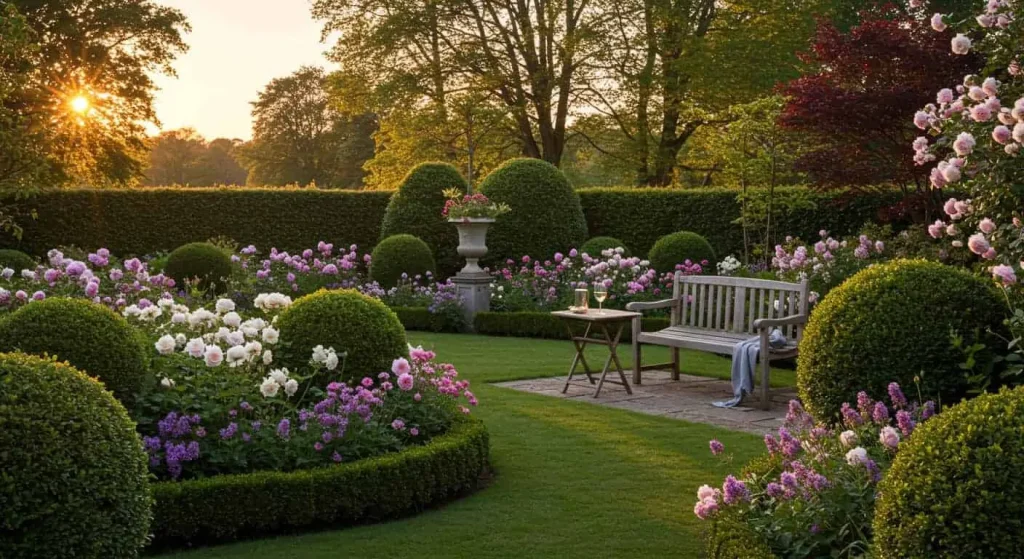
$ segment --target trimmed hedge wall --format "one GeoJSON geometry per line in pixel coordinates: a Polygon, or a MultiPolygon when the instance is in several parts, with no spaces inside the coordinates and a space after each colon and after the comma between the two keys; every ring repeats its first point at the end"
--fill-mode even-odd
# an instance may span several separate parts
{"type": "Polygon", "coordinates": [[[321,527],[338,527],[399,517],[415,512],[478,488],[481,475],[488,471],[489,437],[484,425],[479,420],[467,419],[455,424],[450,432],[423,445],[397,453],[324,468],[284,473],[272,471],[215,477],[181,482],[161,482],[153,484],[154,506],[153,547],[166,547],[227,541],[252,536],[266,537],[275,533],[284,533],[321,527]]]}
{"type": "MultiPolygon", "coordinates": [[[[71,190],[50,192],[16,203],[24,231],[22,243],[8,236],[0,237],[0,246],[39,255],[58,245],[74,245],[91,250],[104,246],[117,254],[144,254],[170,250],[187,243],[224,235],[244,245],[253,244],[265,250],[272,246],[286,251],[314,247],[319,240],[346,245],[354,243],[368,253],[379,240],[383,218],[393,192],[298,189],[180,188],[150,188],[131,190],[71,190]],[[39,214],[36,221],[27,216],[33,209],[39,214]]],[[[719,255],[738,254],[742,249],[742,229],[731,222],[740,215],[737,190],[598,188],[578,190],[590,235],[618,237],[634,254],[644,256],[659,237],[683,229],[706,237],[719,255]]],[[[837,235],[855,234],[864,223],[877,218],[880,209],[893,205],[900,197],[894,193],[862,195],[846,199],[831,193],[810,193],[818,208],[795,211],[781,220],[777,231],[814,240],[822,227],[837,235]]],[[[781,188],[776,190],[780,197],[797,189],[781,188]]]]}
{"type": "Polygon", "coordinates": [[[72,245],[91,250],[105,246],[117,255],[144,254],[171,250],[185,244],[224,235],[244,245],[253,244],[264,251],[274,246],[285,251],[315,247],[319,240],[347,246],[354,243],[367,252],[377,243],[385,210],[392,193],[305,189],[164,188],[129,190],[72,190],[49,192],[16,204],[22,215],[18,223],[24,227],[23,242],[4,236],[1,243],[40,256],[55,246],[72,245]],[[33,220],[26,213],[36,209],[39,219],[33,220]]]}

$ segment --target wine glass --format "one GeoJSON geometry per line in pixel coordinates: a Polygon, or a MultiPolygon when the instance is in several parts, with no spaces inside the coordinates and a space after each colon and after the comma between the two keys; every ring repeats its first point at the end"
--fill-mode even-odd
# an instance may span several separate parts
{"type": "Polygon", "coordinates": [[[603,302],[608,296],[608,292],[606,287],[603,282],[599,282],[595,284],[593,289],[595,298],[599,304],[599,309],[598,314],[603,314],[603,302]]]}

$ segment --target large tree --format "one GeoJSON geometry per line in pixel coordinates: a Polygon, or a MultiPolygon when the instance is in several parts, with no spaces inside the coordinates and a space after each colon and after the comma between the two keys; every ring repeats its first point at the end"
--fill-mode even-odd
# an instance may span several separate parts
{"type": "Polygon", "coordinates": [[[221,138],[208,142],[191,127],[164,132],[152,139],[145,182],[149,186],[177,185],[190,186],[236,185],[245,184],[248,172],[237,162],[233,154],[241,141],[221,138]]]}
{"type": "Polygon", "coordinates": [[[360,188],[363,176],[362,165],[373,153],[372,133],[377,125],[372,115],[346,116],[339,111],[328,96],[326,75],[321,68],[304,67],[289,76],[272,80],[253,103],[253,140],[239,149],[239,157],[248,169],[248,183],[258,185],[316,184],[321,187],[360,188]]]}
{"type": "Polygon", "coordinates": [[[20,12],[32,33],[32,66],[27,78],[5,102],[7,107],[15,107],[19,115],[19,126],[32,135],[41,127],[45,141],[38,147],[48,162],[51,180],[64,184],[105,185],[130,185],[140,178],[144,166],[146,142],[144,122],[158,122],[153,107],[154,85],[151,76],[154,72],[172,74],[171,61],[187,49],[182,36],[190,27],[180,11],[143,0],[15,0],[0,3],[6,11],[11,5],[20,12]]]}
{"type": "Polygon", "coordinates": [[[928,190],[929,167],[915,165],[909,145],[920,133],[909,119],[917,109],[934,100],[934,92],[961,81],[965,75],[979,69],[979,60],[973,56],[955,56],[950,49],[951,32],[936,32],[924,21],[891,5],[862,13],[860,22],[847,31],[842,31],[829,21],[821,21],[811,51],[804,57],[812,70],[781,88],[789,100],[780,120],[786,127],[812,135],[815,148],[803,155],[797,163],[820,187],[862,189],[894,184],[906,191],[923,193],[928,190]]]}

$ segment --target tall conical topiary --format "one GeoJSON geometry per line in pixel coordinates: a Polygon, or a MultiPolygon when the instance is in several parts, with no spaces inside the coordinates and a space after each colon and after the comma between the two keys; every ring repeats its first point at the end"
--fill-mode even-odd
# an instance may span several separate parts
{"type": "Polygon", "coordinates": [[[461,259],[457,253],[458,239],[457,229],[441,215],[446,201],[443,191],[454,188],[468,193],[469,185],[456,168],[448,163],[433,162],[420,164],[410,171],[388,205],[382,225],[380,240],[399,234],[410,234],[424,241],[432,249],[439,276],[446,277],[454,274],[460,267],[461,259]]]}
{"type": "Polygon", "coordinates": [[[587,238],[587,226],[578,194],[573,189],[565,175],[557,168],[541,159],[511,159],[489,174],[481,183],[480,191],[493,201],[511,206],[511,212],[499,218],[488,233],[487,244],[489,251],[486,261],[494,262],[526,255],[540,259],[549,258],[557,252],[566,252],[572,248],[579,248],[587,238]]]}

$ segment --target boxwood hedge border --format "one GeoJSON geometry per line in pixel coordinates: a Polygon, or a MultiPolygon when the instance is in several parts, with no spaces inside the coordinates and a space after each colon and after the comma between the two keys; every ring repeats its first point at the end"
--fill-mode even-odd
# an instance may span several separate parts
{"type": "Polygon", "coordinates": [[[157,482],[153,484],[154,510],[152,549],[161,549],[220,542],[321,528],[335,528],[402,517],[480,488],[482,479],[489,470],[489,435],[483,423],[476,419],[460,417],[450,431],[422,446],[410,448],[401,452],[328,467],[290,472],[262,472],[226,475],[179,482],[157,482]]]}

